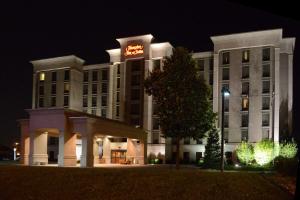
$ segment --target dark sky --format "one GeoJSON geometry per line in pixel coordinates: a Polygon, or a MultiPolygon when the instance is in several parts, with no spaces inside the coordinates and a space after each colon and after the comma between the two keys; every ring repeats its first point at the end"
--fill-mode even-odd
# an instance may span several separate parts
{"type": "MultiPolygon", "coordinates": [[[[1,61],[0,82],[1,99],[0,132],[0,144],[10,145],[19,138],[20,131],[15,120],[26,117],[24,109],[31,108],[32,80],[32,67],[29,63],[30,60],[74,54],[86,60],[87,64],[107,62],[109,58],[105,50],[119,47],[116,38],[151,33],[155,38],[155,42],[169,41],[174,46],[183,46],[194,51],[205,51],[212,50],[212,43],[209,37],[213,35],[217,35],[266,29],[283,28],[283,37],[297,37],[295,56],[299,57],[298,48],[300,48],[300,37],[299,21],[272,14],[268,11],[264,11],[224,0],[215,2],[196,4],[182,4],[173,3],[167,5],[160,2],[144,1],[150,6],[147,7],[140,2],[135,4],[120,4],[113,0],[111,5],[103,4],[82,3],[75,1],[69,4],[52,4],[39,1],[41,3],[18,2],[0,6],[0,57],[1,61]]],[[[295,120],[299,118],[299,95],[296,96],[296,88],[300,80],[294,80],[294,93],[295,120]]],[[[296,58],[294,62],[294,79],[299,72],[298,64],[300,59],[296,58]]],[[[299,132],[299,122],[295,128],[295,132],[299,132]]]]}

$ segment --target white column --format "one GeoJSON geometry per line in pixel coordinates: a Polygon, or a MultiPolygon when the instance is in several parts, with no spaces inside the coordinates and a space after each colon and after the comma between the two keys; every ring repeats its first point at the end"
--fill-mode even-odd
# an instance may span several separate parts
{"type": "Polygon", "coordinates": [[[113,117],[113,105],[114,107],[113,98],[114,92],[113,88],[114,84],[114,65],[110,65],[109,68],[109,77],[108,96],[107,117],[108,118],[112,119],[113,117]]]}
{"type": "Polygon", "coordinates": [[[60,131],[59,136],[59,147],[58,162],[58,166],[63,167],[64,165],[64,131],[60,131]]]}
{"type": "Polygon", "coordinates": [[[103,159],[104,159],[106,164],[110,164],[111,162],[111,148],[110,144],[111,146],[110,142],[111,143],[108,137],[106,137],[108,136],[104,137],[103,142],[103,159]]]}
{"type": "Polygon", "coordinates": [[[280,103],[280,50],[279,48],[275,48],[275,56],[274,54],[275,62],[275,78],[275,84],[274,108],[274,141],[277,142],[279,141],[279,121],[280,103]]]}
{"type": "MultiPolygon", "coordinates": [[[[214,56],[214,62],[213,79],[213,112],[216,112],[216,114],[219,110],[219,53],[215,53],[214,56]]],[[[219,126],[219,124],[217,121],[217,126],[219,126]]],[[[219,119],[218,121],[220,121],[219,119]]]]}
{"type": "Polygon", "coordinates": [[[94,138],[93,141],[93,153],[94,161],[94,165],[97,164],[99,164],[99,145],[96,140],[96,138],[94,138]]]}
{"type": "Polygon", "coordinates": [[[292,132],[293,120],[293,110],[292,112],[293,106],[293,55],[289,54],[291,55],[288,55],[288,124],[289,134],[293,133],[292,132]]]}
{"type": "Polygon", "coordinates": [[[82,167],[93,167],[94,163],[93,148],[93,139],[91,135],[91,133],[83,133],[82,136],[82,152],[81,156],[80,165],[82,167]]]}
{"type": "Polygon", "coordinates": [[[30,149],[30,165],[37,165],[44,164],[48,164],[47,144],[48,142],[48,133],[46,132],[31,132],[30,137],[30,144],[31,142],[30,149]]]}
{"type": "Polygon", "coordinates": [[[58,165],[61,166],[76,166],[77,162],[76,155],[76,134],[66,131],[60,131],[59,138],[59,146],[58,165]]]}

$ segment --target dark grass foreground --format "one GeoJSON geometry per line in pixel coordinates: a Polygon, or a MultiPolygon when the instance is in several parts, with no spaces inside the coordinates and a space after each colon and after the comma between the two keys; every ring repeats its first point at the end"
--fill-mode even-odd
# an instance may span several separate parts
{"type": "Polygon", "coordinates": [[[220,199],[230,199],[234,200],[247,199],[279,200],[291,199],[291,196],[268,181],[259,174],[255,173],[237,172],[239,173],[230,172],[222,174],[218,172],[207,172],[196,169],[182,169],[178,171],[174,169],[159,167],[121,168],[67,168],[43,167],[0,166],[0,199],[62,199],[66,200],[71,199],[153,199],[220,199]]]}

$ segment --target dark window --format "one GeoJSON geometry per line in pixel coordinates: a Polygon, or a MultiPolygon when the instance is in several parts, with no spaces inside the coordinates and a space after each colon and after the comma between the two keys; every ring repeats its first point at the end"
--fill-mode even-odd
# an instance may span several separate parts
{"type": "Polygon", "coordinates": [[[231,63],[230,62],[230,52],[224,52],[222,55],[222,63],[223,65],[231,63]]]}
{"type": "Polygon", "coordinates": [[[44,107],[44,98],[43,97],[39,97],[39,107],[44,107]]]}
{"type": "Polygon", "coordinates": [[[102,86],[101,91],[102,89],[102,93],[107,93],[108,91],[108,84],[106,83],[102,83],[101,86],[102,86]]]}
{"type": "Polygon", "coordinates": [[[241,117],[241,127],[248,127],[248,113],[243,113],[241,117]]]}
{"type": "Polygon", "coordinates": [[[131,125],[140,125],[140,118],[131,118],[131,125]]]}
{"type": "Polygon", "coordinates": [[[101,96],[101,105],[103,106],[107,106],[107,96],[101,96]]]}
{"type": "Polygon", "coordinates": [[[269,113],[262,113],[262,126],[269,126],[269,113]]]}
{"type": "Polygon", "coordinates": [[[54,95],[56,94],[56,84],[52,84],[51,87],[51,94],[54,95]]]}
{"type": "Polygon", "coordinates": [[[84,84],[86,85],[83,85],[83,95],[87,95],[88,93],[88,85],[84,84]]]}
{"type": "Polygon", "coordinates": [[[152,123],[153,127],[152,125],[153,129],[154,130],[159,130],[159,119],[157,118],[153,118],[153,125],[152,123]]]}
{"type": "Polygon", "coordinates": [[[141,69],[141,60],[134,60],[129,62],[131,62],[131,70],[134,71],[140,71],[141,69]]]}
{"type": "Polygon", "coordinates": [[[57,145],[58,143],[58,138],[56,137],[49,137],[49,145],[57,145]]]}
{"type": "Polygon", "coordinates": [[[70,79],[70,70],[65,70],[64,73],[64,79],[65,81],[69,81],[70,79]]]}
{"type": "Polygon", "coordinates": [[[229,80],[229,75],[230,77],[229,72],[229,68],[225,67],[227,68],[224,67],[222,71],[222,80],[229,80]]]}
{"type": "Polygon", "coordinates": [[[243,66],[242,67],[242,79],[250,78],[249,77],[249,66],[247,65],[243,66]]]}
{"type": "Polygon", "coordinates": [[[213,58],[210,58],[209,61],[209,68],[212,72],[213,70],[214,62],[213,58]]]}
{"type": "Polygon", "coordinates": [[[120,87],[120,78],[117,78],[117,89],[121,88],[120,87]]]}
{"type": "Polygon", "coordinates": [[[230,115],[226,114],[224,116],[224,128],[228,128],[229,126],[229,116],[230,115]]]}
{"type": "Polygon", "coordinates": [[[269,61],[270,59],[270,48],[265,48],[262,50],[262,54],[264,55],[262,55],[263,61],[269,61]]]}
{"type": "Polygon", "coordinates": [[[54,107],[56,106],[56,97],[51,97],[51,106],[54,107]]]}
{"type": "Polygon", "coordinates": [[[197,66],[198,70],[203,71],[204,71],[204,60],[202,59],[198,59],[197,62],[197,66]]]}
{"type": "Polygon", "coordinates": [[[133,86],[139,85],[140,84],[140,80],[141,76],[138,74],[134,75],[132,75],[131,84],[133,86]]]}
{"type": "Polygon", "coordinates": [[[119,117],[120,115],[120,106],[116,106],[116,117],[119,117]]]}
{"type": "Polygon", "coordinates": [[[262,97],[262,109],[265,110],[269,110],[270,106],[270,97],[262,97]]]}
{"type": "Polygon", "coordinates": [[[120,101],[120,94],[119,90],[116,94],[116,102],[119,103],[120,101]]]}
{"type": "Polygon", "coordinates": [[[244,63],[249,62],[250,56],[250,50],[244,50],[242,54],[242,62],[244,63]]]}
{"type": "Polygon", "coordinates": [[[98,71],[92,71],[92,81],[97,81],[98,79],[98,71]]]}
{"type": "Polygon", "coordinates": [[[88,82],[89,76],[89,72],[88,71],[84,71],[84,80],[82,81],[87,82],[88,82]]]}
{"type": "Polygon", "coordinates": [[[247,143],[248,139],[248,129],[242,129],[241,132],[241,141],[246,141],[247,143]]]}
{"type": "Polygon", "coordinates": [[[154,59],[153,62],[153,70],[160,70],[160,59],[154,59]]]}
{"type": "Polygon", "coordinates": [[[40,85],[39,88],[39,95],[44,95],[44,85],[40,85]]]}
{"type": "Polygon", "coordinates": [[[64,83],[64,92],[65,94],[69,93],[70,89],[70,84],[68,83],[64,83]]]}
{"type": "Polygon", "coordinates": [[[97,98],[98,97],[94,96],[92,98],[92,107],[96,107],[97,105],[97,98]]]}
{"type": "Polygon", "coordinates": [[[102,70],[102,81],[107,81],[108,79],[108,70],[102,70]]]}
{"type": "Polygon", "coordinates": [[[190,144],[190,138],[189,137],[185,137],[184,140],[184,144],[190,144]]]}
{"type": "Polygon", "coordinates": [[[64,106],[68,106],[69,104],[69,96],[64,96],[64,106]]]}
{"type": "Polygon", "coordinates": [[[117,67],[117,75],[120,75],[120,64],[118,64],[117,67]]]}
{"type": "Polygon", "coordinates": [[[249,82],[242,82],[242,94],[245,95],[249,94],[249,82]]]}
{"type": "Polygon", "coordinates": [[[227,143],[228,143],[229,137],[229,133],[228,129],[224,129],[224,142],[227,143]]]}
{"type": "Polygon", "coordinates": [[[96,115],[97,110],[95,109],[91,109],[91,113],[92,115],[96,115]]]}
{"type": "Polygon", "coordinates": [[[103,109],[102,107],[101,111],[101,115],[102,117],[106,117],[106,109],[103,109]]]}
{"type": "Polygon", "coordinates": [[[203,153],[201,152],[196,152],[196,160],[197,162],[203,158],[203,153]]]}
{"type": "Polygon", "coordinates": [[[269,139],[270,130],[267,128],[263,128],[262,133],[262,139],[269,139]]]}
{"type": "Polygon", "coordinates": [[[264,64],[263,66],[262,73],[262,77],[270,77],[270,64],[264,64]]]}
{"type": "Polygon", "coordinates": [[[131,107],[130,114],[134,115],[138,115],[140,112],[140,105],[138,104],[131,104],[131,107]]]}
{"type": "Polygon", "coordinates": [[[140,89],[132,89],[131,92],[131,100],[139,100],[140,98],[140,89]]]}
{"type": "Polygon", "coordinates": [[[229,83],[223,83],[222,86],[222,88],[224,88],[230,91],[229,88],[229,83]]]}
{"type": "Polygon", "coordinates": [[[83,97],[83,107],[87,107],[88,105],[88,101],[87,97],[83,97]]]}
{"type": "Polygon", "coordinates": [[[51,74],[52,78],[52,82],[56,82],[57,80],[57,72],[52,72],[51,74]]]}
{"type": "Polygon", "coordinates": [[[213,71],[210,71],[209,74],[209,84],[212,85],[213,85],[213,71]]]}
{"type": "Polygon", "coordinates": [[[158,113],[158,105],[155,103],[153,103],[153,115],[157,115],[158,113]]]}
{"type": "Polygon", "coordinates": [[[92,94],[97,94],[97,84],[92,84],[92,94]]]}
{"type": "Polygon", "coordinates": [[[224,101],[224,112],[229,112],[229,98],[225,98],[224,101]]]}
{"type": "Polygon", "coordinates": [[[249,98],[247,97],[242,97],[242,110],[244,111],[248,111],[249,107],[249,98]]]}
{"type": "Polygon", "coordinates": [[[186,164],[187,163],[190,161],[189,152],[183,152],[183,160],[186,164]]]}
{"type": "Polygon", "coordinates": [[[152,140],[153,144],[158,144],[159,142],[159,132],[153,132],[152,135],[153,136],[152,140]]]}
{"type": "Polygon", "coordinates": [[[262,93],[270,93],[270,81],[263,81],[262,84],[262,93]]]}

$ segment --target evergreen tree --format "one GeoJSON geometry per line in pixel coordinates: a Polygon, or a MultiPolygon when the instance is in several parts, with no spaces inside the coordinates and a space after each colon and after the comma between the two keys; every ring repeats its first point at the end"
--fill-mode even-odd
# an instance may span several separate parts
{"type": "Polygon", "coordinates": [[[212,168],[217,169],[220,167],[221,157],[221,148],[220,144],[219,133],[217,129],[215,128],[213,128],[208,134],[207,143],[205,147],[204,162],[203,166],[205,167],[203,168],[212,168]]]}

